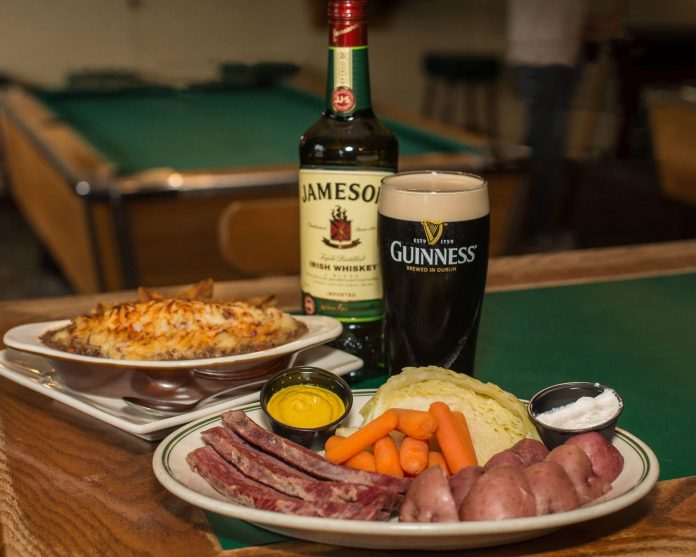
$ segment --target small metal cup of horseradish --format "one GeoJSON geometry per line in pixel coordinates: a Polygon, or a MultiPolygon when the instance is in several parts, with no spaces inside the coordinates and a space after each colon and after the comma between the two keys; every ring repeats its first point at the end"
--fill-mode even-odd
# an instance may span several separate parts
{"type": "Polygon", "coordinates": [[[339,376],[325,369],[307,366],[291,367],[271,377],[263,386],[260,393],[260,401],[262,409],[270,423],[273,432],[313,450],[322,449],[325,442],[350,413],[353,397],[351,389],[347,382],[339,376]]]}
{"type": "Polygon", "coordinates": [[[618,419],[623,410],[623,400],[616,391],[599,383],[585,382],[568,382],[547,387],[532,397],[528,404],[528,413],[542,440],[550,450],[578,434],[594,431],[601,433],[609,440],[613,437],[618,419]]]}

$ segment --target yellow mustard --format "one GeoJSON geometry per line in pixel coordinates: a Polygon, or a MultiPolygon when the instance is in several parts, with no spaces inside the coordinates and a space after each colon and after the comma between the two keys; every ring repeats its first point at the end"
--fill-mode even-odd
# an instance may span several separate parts
{"type": "Polygon", "coordinates": [[[345,410],[345,405],[339,396],[324,388],[312,385],[294,385],[285,388],[273,394],[267,404],[267,410],[274,419],[282,423],[299,428],[314,428],[329,424],[339,418],[345,410]]]}

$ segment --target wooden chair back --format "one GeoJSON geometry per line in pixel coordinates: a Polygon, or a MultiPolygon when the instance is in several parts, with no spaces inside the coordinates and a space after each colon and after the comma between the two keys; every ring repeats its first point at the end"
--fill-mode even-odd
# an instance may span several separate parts
{"type": "Polygon", "coordinates": [[[693,155],[693,146],[696,141],[696,102],[683,100],[676,96],[660,98],[649,103],[649,113],[654,154],[657,165],[662,193],[668,198],[696,207],[696,160],[693,155]]]}
{"type": "Polygon", "coordinates": [[[260,276],[298,274],[300,262],[299,237],[299,203],[296,195],[280,197],[237,200],[233,201],[223,210],[218,221],[218,245],[222,259],[235,271],[243,275],[260,276]]]}

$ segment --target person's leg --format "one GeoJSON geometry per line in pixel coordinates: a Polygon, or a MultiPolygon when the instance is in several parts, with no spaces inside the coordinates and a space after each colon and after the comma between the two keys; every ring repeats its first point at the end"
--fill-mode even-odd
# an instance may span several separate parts
{"type": "Polygon", "coordinates": [[[532,150],[532,177],[528,212],[527,227],[530,236],[550,236],[556,232],[555,212],[562,194],[564,185],[565,156],[569,106],[576,74],[572,68],[561,65],[545,67],[526,66],[515,69],[514,74],[525,104],[527,123],[526,142],[532,150]]]}
{"type": "Polygon", "coordinates": [[[538,223],[537,233],[550,235],[558,232],[557,212],[566,187],[566,152],[570,103],[572,96],[574,81],[574,70],[566,66],[551,66],[546,68],[540,78],[543,87],[538,98],[537,116],[543,124],[539,136],[535,138],[539,171],[538,179],[539,203],[536,219],[538,223]]]}

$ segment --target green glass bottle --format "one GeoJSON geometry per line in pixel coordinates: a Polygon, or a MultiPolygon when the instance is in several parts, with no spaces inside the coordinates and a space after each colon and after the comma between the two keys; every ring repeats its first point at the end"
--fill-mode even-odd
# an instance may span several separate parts
{"type": "Polygon", "coordinates": [[[304,313],[329,315],[338,318],[344,325],[344,332],[332,345],[361,357],[365,363],[363,370],[349,377],[353,382],[380,371],[383,364],[383,317],[377,243],[377,207],[381,178],[397,171],[398,147],[396,137],[376,118],[371,106],[368,66],[366,0],[330,0],[329,5],[329,59],[325,109],[319,118],[302,136],[300,144],[300,186],[301,287],[304,313]]]}

